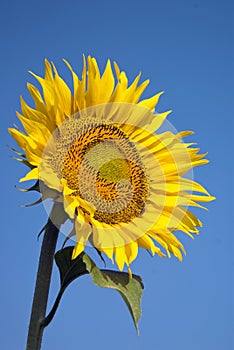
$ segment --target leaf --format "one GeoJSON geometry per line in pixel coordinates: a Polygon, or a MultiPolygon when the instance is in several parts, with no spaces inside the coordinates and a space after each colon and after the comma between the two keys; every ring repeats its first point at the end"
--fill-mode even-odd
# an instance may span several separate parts
{"type": "Polygon", "coordinates": [[[134,275],[130,278],[128,273],[118,271],[108,270],[99,270],[97,267],[87,254],[83,254],[83,260],[86,264],[86,266],[95,285],[104,288],[109,288],[117,290],[120,294],[125,302],[129,310],[138,333],[139,335],[138,324],[139,320],[141,316],[141,309],[140,305],[142,294],[143,284],[140,276],[134,275]]]}
{"type": "Polygon", "coordinates": [[[53,307],[48,316],[44,319],[43,324],[45,326],[49,324],[53,317],[56,311],[63,293],[67,286],[75,279],[87,274],[89,273],[94,284],[100,287],[113,289],[119,292],[126,304],[129,310],[138,333],[139,335],[138,324],[141,314],[141,309],[140,304],[142,295],[143,285],[140,276],[134,275],[130,279],[128,273],[110,270],[99,270],[97,266],[87,254],[82,253],[75,259],[71,261],[73,247],[71,246],[58,251],[55,255],[55,260],[60,272],[60,277],[61,287],[53,307]]]}
{"type": "Polygon", "coordinates": [[[60,277],[61,289],[63,288],[64,289],[75,279],[89,273],[87,269],[86,270],[86,265],[83,261],[83,257],[84,253],[81,253],[77,258],[73,260],[71,259],[72,255],[73,247],[67,247],[55,253],[55,260],[60,272],[60,277]]]}

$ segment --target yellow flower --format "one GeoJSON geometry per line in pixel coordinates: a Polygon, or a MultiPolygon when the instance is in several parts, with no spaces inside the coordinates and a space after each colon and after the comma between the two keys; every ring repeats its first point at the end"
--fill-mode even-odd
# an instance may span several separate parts
{"type": "Polygon", "coordinates": [[[202,207],[196,202],[207,202],[214,199],[201,185],[186,177],[186,173],[194,167],[208,162],[191,143],[183,143],[182,138],[193,133],[188,131],[178,133],[170,131],[156,133],[171,111],[158,114],[155,111],[161,92],[147,99],[139,101],[150,80],[139,84],[140,73],[130,86],[126,75],[114,62],[115,76],[109,59],[102,75],[94,58],[87,57],[88,68],[85,58],[81,81],[69,64],[65,61],[72,74],[73,80],[73,93],[58,73],[54,65],[45,60],[45,76],[42,78],[32,73],[42,86],[42,95],[33,84],[28,84],[28,89],[36,105],[32,108],[21,98],[22,113],[17,115],[26,132],[13,128],[9,129],[10,133],[24,151],[27,162],[32,168],[21,181],[36,179],[40,181],[42,193],[44,187],[49,188],[55,201],[62,201],[65,211],[74,223],[74,233],[76,237],[76,244],[73,251],[73,258],[78,256],[89,242],[113,261],[113,257],[121,271],[126,263],[128,267],[137,256],[139,247],[150,250],[152,254],[165,255],[160,248],[164,249],[169,257],[171,253],[181,260],[184,248],[174,233],[179,230],[191,236],[198,233],[198,228],[202,226],[200,220],[188,210],[189,206],[202,207]]]}

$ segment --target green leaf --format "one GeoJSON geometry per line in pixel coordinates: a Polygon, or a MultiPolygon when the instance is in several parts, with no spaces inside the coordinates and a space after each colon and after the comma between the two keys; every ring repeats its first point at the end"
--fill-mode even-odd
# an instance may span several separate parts
{"type": "Polygon", "coordinates": [[[130,278],[128,273],[118,271],[108,270],[99,270],[97,267],[87,254],[83,254],[83,260],[86,264],[86,266],[95,285],[104,288],[109,288],[114,289],[119,292],[126,304],[129,310],[138,333],[139,335],[138,324],[139,320],[141,316],[141,306],[140,306],[142,294],[142,290],[144,287],[140,276],[134,275],[130,278]]]}
{"type": "Polygon", "coordinates": [[[138,324],[141,314],[141,309],[140,305],[142,296],[143,284],[140,276],[134,275],[130,279],[128,273],[110,270],[99,270],[98,268],[92,260],[86,253],[82,253],[75,259],[71,261],[73,247],[66,247],[56,253],[55,258],[56,263],[59,269],[60,275],[61,288],[54,305],[50,313],[43,322],[44,326],[48,325],[55,313],[62,295],[67,286],[75,279],[87,274],[89,273],[94,284],[100,287],[113,289],[119,292],[119,293],[125,302],[129,310],[138,333],[139,335],[138,324]]]}

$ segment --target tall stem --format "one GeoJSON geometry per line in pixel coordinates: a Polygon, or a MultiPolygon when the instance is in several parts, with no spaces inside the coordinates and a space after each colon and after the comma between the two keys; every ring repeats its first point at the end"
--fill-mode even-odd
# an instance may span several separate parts
{"type": "Polygon", "coordinates": [[[42,244],[38,268],[36,283],[33,300],[31,315],[28,334],[27,345],[26,350],[40,350],[41,346],[42,339],[44,327],[41,323],[45,316],[47,304],[50,285],[54,254],[58,237],[59,230],[49,219],[49,223],[46,228],[42,244]]]}

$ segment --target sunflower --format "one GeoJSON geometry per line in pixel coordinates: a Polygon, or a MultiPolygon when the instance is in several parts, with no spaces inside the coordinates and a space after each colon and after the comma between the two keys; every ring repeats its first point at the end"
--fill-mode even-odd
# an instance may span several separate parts
{"type": "Polygon", "coordinates": [[[33,109],[21,98],[22,113],[16,113],[25,131],[10,127],[9,132],[24,152],[24,162],[32,169],[19,181],[38,180],[43,199],[49,197],[62,204],[65,211],[74,224],[70,236],[76,235],[76,242],[72,258],[76,258],[89,242],[102,253],[106,254],[122,271],[126,263],[130,273],[130,265],[138,255],[138,246],[148,250],[154,255],[163,256],[173,254],[180,260],[185,252],[183,245],[176,236],[176,231],[182,231],[191,237],[198,232],[203,223],[187,208],[191,206],[202,207],[198,202],[207,202],[214,199],[203,186],[186,176],[191,169],[199,165],[206,164],[205,154],[199,154],[199,148],[194,148],[192,143],[185,143],[181,139],[193,133],[189,131],[179,132],[169,131],[160,132],[160,128],[171,111],[156,114],[155,110],[162,91],[147,99],[140,100],[149,80],[139,84],[141,74],[129,85],[126,73],[120,70],[114,61],[114,73],[109,59],[102,75],[95,58],[89,57],[84,61],[81,80],[75,73],[69,63],[65,62],[71,72],[73,80],[73,92],[58,73],[54,64],[45,60],[45,73],[44,78],[31,73],[41,85],[42,93],[32,84],[27,85],[35,104],[33,109]]]}

